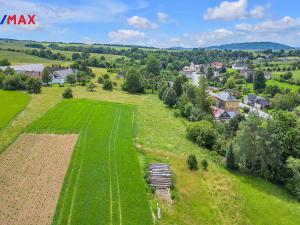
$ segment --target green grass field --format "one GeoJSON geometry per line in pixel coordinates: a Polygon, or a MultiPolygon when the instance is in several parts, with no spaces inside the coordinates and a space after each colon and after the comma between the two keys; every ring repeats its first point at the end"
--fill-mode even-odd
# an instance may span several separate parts
{"type": "Polygon", "coordinates": [[[71,64],[71,62],[59,61],[52,60],[44,58],[40,58],[40,57],[27,54],[23,53],[17,52],[8,51],[0,50],[0,59],[7,59],[13,64],[11,65],[26,64],[30,64],[41,63],[45,65],[58,64],[66,66],[71,64]]]}
{"type": "Polygon", "coordinates": [[[90,100],[73,100],[69,101],[64,101],[51,110],[43,117],[32,125],[29,129],[30,132],[39,133],[79,133],[79,139],[73,154],[54,217],[53,224],[126,224],[130,225],[152,224],[152,218],[143,180],[140,167],[133,143],[132,135],[134,108],[133,106],[119,104],[99,102],[90,100]]]}
{"type": "Polygon", "coordinates": [[[16,115],[22,111],[29,102],[30,101],[30,97],[28,94],[20,92],[10,91],[6,91],[0,90],[0,108],[1,106],[0,115],[0,130],[8,124],[16,115]]]}
{"type": "MultiPolygon", "coordinates": [[[[293,75],[293,79],[298,80],[300,80],[300,70],[294,70],[296,71],[291,71],[293,75]]],[[[272,72],[272,77],[277,78],[281,77],[279,76],[285,73],[287,72],[272,72]]]]}
{"type": "MultiPolygon", "coordinates": [[[[281,88],[289,89],[295,92],[297,92],[300,87],[300,86],[290,84],[281,82],[274,80],[271,79],[271,80],[266,81],[266,84],[269,85],[277,85],[281,88]]],[[[249,92],[253,92],[253,83],[245,83],[247,84],[243,84],[243,86],[248,88],[251,91],[249,92]]]]}

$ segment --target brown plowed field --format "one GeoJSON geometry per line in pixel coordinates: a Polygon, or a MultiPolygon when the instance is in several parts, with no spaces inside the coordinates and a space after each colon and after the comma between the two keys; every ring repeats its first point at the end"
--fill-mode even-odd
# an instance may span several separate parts
{"type": "Polygon", "coordinates": [[[68,167],[72,152],[77,140],[77,135],[73,134],[64,135],[32,134],[22,134],[0,157],[0,225],[25,225],[29,224],[36,225],[42,225],[51,224],[57,202],[64,178],[68,167]]]}

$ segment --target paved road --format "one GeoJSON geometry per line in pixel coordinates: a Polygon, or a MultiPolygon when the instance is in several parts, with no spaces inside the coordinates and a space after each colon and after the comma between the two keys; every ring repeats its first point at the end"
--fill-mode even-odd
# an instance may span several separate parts
{"type": "Polygon", "coordinates": [[[248,107],[250,110],[250,112],[254,113],[263,118],[268,119],[273,117],[269,114],[265,112],[255,108],[256,107],[249,106],[242,103],[239,103],[240,108],[248,107]]]}

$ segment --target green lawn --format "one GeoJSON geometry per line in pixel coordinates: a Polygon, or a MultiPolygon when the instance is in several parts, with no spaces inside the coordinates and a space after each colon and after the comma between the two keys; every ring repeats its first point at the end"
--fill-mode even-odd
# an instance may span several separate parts
{"type": "Polygon", "coordinates": [[[68,65],[72,62],[62,61],[57,61],[44,58],[40,58],[40,57],[27,54],[23,53],[17,52],[8,51],[0,50],[0,59],[7,59],[13,64],[11,65],[26,64],[30,64],[41,63],[45,65],[58,64],[64,65],[68,65]]]}
{"type": "Polygon", "coordinates": [[[39,133],[79,133],[79,139],[73,154],[71,162],[66,176],[53,221],[53,224],[127,224],[129,225],[152,224],[152,218],[143,180],[140,167],[133,143],[132,135],[134,108],[133,106],[87,100],[72,100],[68,101],[64,101],[51,110],[43,117],[32,125],[29,129],[30,132],[39,133]]]}
{"type": "Polygon", "coordinates": [[[22,111],[29,102],[30,101],[30,97],[28,94],[20,92],[10,91],[6,91],[0,90],[0,108],[1,106],[0,115],[0,130],[8,124],[16,115],[22,111]]]}
{"type": "MultiPolygon", "coordinates": [[[[286,88],[290,89],[295,92],[297,92],[300,87],[300,86],[290,84],[281,82],[274,80],[271,79],[271,80],[266,81],[266,84],[269,85],[277,85],[281,88],[285,88],[286,90],[286,88]]],[[[249,88],[250,91],[254,91],[252,90],[253,88],[253,83],[245,83],[247,84],[243,84],[243,86],[249,88]]]]}
{"type": "MultiPolygon", "coordinates": [[[[136,105],[134,138],[139,147],[141,163],[147,158],[169,163],[176,177],[176,197],[172,206],[161,202],[162,218],[157,224],[181,224],[242,224],[273,224],[277,225],[288,224],[300,224],[300,203],[283,188],[256,177],[238,173],[231,173],[215,162],[214,158],[210,152],[199,147],[185,138],[186,123],[185,119],[175,118],[172,110],[164,106],[157,96],[152,94],[142,95],[131,95],[121,91],[120,85],[113,91],[104,91],[99,84],[95,92],[86,91],[84,87],[77,86],[73,88],[75,98],[81,98],[130,104],[136,105]],[[200,162],[204,158],[208,160],[209,164],[207,171],[190,172],[187,168],[186,161],[188,154],[195,154],[200,162]]],[[[4,150],[7,145],[13,142],[15,138],[23,132],[30,123],[40,117],[62,99],[61,94],[65,88],[53,87],[46,87],[41,94],[33,95],[30,103],[23,113],[18,115],[14,121],[0,133],[0,151],[4,150]]],[[[71,201],[70,197],[65,189],[68,183],[73,183],[69,170],[68,177],[71,181],[66,180],[61,196],[68,196],[66,202],[71,201]]],[[[79,147],[83,144],[81,139],[76,148],[71,165],[75,164],[79,147]]],[[[156,204],[152,194],[148,193],[154,209],[156,204]]],[[[79,213],[76,209],[85,203],[79,202],[80,206],[76,206],[77,200],[73,212],[79,213]]],[[[61,218],[65,220],[67,212],[63,210],[61,218]]],[[[59,132],[58,127],[48,128],[54,132],[59,132]]],[[[79,122],[73,124],[75,132],[79,122]]],[[[58,205],[56,216],[59,211],[63,207],[58,205]]],[[[68,130],[67,126],[60,131],[68,130]]],[[[56,126],[60,121],[52,123],[56,126]]],[[[48,125],[44,124],[45,132],[48,125]]],[[[59,106],[53,111],[58,111],[59,106]]],[[[73,191],[72,186],[68,191],[73,191]]],[[[77,194],[82,189],[78,188],[77,194]]],[[[70,113],[78,114],[74,111],[70,113]]]]}
{"type": "MultiPolygon", "coordinates": [[[[294,70],[296,71],[291,71],[293,75],[293,79],[298,80],[300,80],[300,70],[294,70]]],[[[272,77],[277,78],[281,77],[279,76],[285,73],[287,72],[272,72],[272,77]]]]}

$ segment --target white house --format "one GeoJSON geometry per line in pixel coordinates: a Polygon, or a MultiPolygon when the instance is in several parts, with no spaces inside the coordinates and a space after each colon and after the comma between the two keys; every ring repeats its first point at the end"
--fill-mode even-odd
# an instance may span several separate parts
{"type": "Polygon", "coordinates": [[[234,64],[232,67],[233,69],[238,70],[247,70],[248,68],[247,64],[243,63],[236,63],[238,64],[234,64]]]}
{"type": "Polygon", "coordinates": [[[68,68],[68,69],[59,70],[52,73],[52,84],[64,84],[66,81],[67,76],[70,75],[75,75],[77,74],[77,70],[76,69],[72,69],[68,68]]]}

